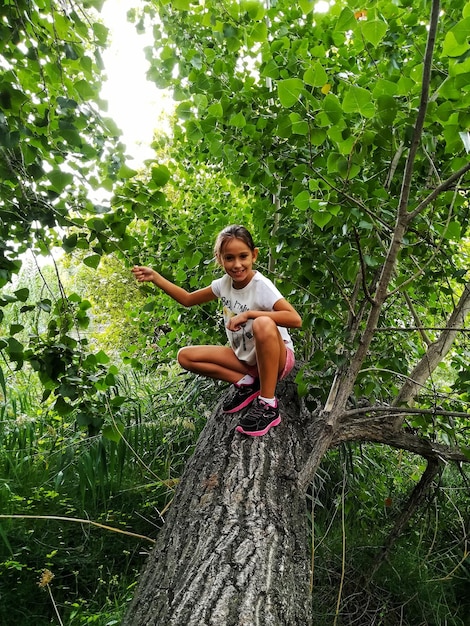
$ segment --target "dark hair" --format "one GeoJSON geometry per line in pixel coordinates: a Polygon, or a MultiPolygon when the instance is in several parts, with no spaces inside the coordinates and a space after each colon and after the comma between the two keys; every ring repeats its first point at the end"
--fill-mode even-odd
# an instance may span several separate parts
{"type": "Polygon", "coordinates": [[[220,261],[224,244],[230,239],[239,239],[245,243],[249,247],[252,252],[255,250],[255,245],[251,234],[244,226],[238,225],[230,225],[222,230],[217,237],[214,247],[214,254],[218,263],[220,261]]]}

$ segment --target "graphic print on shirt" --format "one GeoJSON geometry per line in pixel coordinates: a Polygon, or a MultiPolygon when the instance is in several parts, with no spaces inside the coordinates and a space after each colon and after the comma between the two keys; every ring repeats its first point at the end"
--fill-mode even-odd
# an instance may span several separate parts
{"type": "MultiPolygon", "coordinates": [[[[251,331],[252,321],[248,320],[246,324],[242,325],[238,331],[231,331],[232,335],[232,345],[236,350],[241,344],[245,352],[247,349],[247,340],[250,341],[255,337],[251,331]]],[[[232,307],[231,301],[223,297],[222,296],[223,306],[223,313],[226,320],[230,319],[241,313],[250,310],[247,306],[237,301],[236,300],[232,307]]]]}

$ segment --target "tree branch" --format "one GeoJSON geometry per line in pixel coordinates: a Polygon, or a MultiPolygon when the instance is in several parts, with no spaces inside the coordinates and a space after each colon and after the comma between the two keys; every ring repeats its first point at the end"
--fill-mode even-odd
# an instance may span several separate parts
{"type": "Polygon", "coordinates": [[[458,170],[452,174],[449,178],[444,181],[439,185],[412,211],[408,215],[409,220],[411,221],[420,213],[435,199],[444,191],[445,191],[451,187],[453,183],[460,179],[464,174],[470,170],[470,162],[467,163],[458,170]]]}
{"type": "Polygon", "coordinates": [[[366,280],[366,266],[362,252],[360,240],[357,230],[358,229],[354,229],[354,234],[357,246],[360,261],[361,269],[362,284],[364,293],[367,300],[372,304],[375,303],[369,291],[366,280]]]}
{"type": "Polygon", "coordinates": [[[467,316],[470,312],[470,284],[467,283],[457,305],[451,315],[446,325],[446,329],[442,332],[437,341],[428,346],[426,353],[415,367],[403,385],[393,403],[393,407],[412,403],[424,383],[432,374],[439,364],[449,351],[458,333],[458,328],[463,325],[467,316]]]}
{"type": "Polygon", "coordinates": [[[433,53],[438,22],[440,5],[439,0],[433,0],[424,63],[421,95],[419,108],[405,170],[402,188],[397,213],[397,218],[393,234],[380,277],[365,329],[348,367],[342,372],[338,372],[331,389],[325,409],[331,413],[329,421],[334,422],[338,415],[344,410],[357,378],[359,372],[368,352],[388,290],[395,267],[398,254],[402,246],[403,240],[411,219],[408,209],[408,203],[410,192],[412,176],[416,154],[421,137],[427,108],[433,53]]]}
{"type": "Polygon", "coordinates": [[[374,561],[371,572],[368,575],[368,580],[371,580],[382,564],[388,557],[396,541],[401,534],[413,515],[422,504],[431,488],[435,478],[442,473],[444,465],[440,459],[436,458],[428,459],[426,470],[422,475],[420,480],[414,488],[411,493],[401,512],[397,517],[394,525],[377,557],[374,561]]]}
{"type": "Polygon", "coordinates": [[[421,324],[420,319],[411,299],[407,292],[403,292],[406,303],[415,322],[418,328],[422,339],[424,343],[428,346],[432,343],[430,339],[421,324]]]}
{"type": "MultiPolygon", "coordinates": [[[[439,0],[433,0],[432,4],[428,35],[424,59],[423,69],[422,86],[418,111],[410,146],[408,157],[406,162],[398,209],[398,216],[405,216],[407,211],[411,187],[411,183],[415,160],[418,148],[420,144],[428,104],[433,55],[439,19],[440,5],[439,0]]],[[[413,218],[410,215],[408,222],[413,218]]]]}
{"type": "MultiPolygon", "coordinates": [[[[396,431],[393,421],[385,420],[383,415],[374,415],[361,419],[351,419],[352,411],[347,411],[341,417],[331,441],[331,448],[342,442],[349,441],[358,441],[379,443],[407,451],[427,459],[438,459],[444,461],[452,461],[462,463],[470,463],[470,458],[459,449],[444,445],[419,436],[413,433],[402,430],[396,431]]],[[[390,408],[383,407],[384,412],[388,411],[390,416],[390,408]]],[[[429,409],[428,414],[437,414],[429,409]]],[[[421,409],[416,412],[425,413],[421,409]]],[[[461,414],[468,418],[468,414],[461,414]]],[[[373,408],[377,411],[378,407],[373,408]]]]}

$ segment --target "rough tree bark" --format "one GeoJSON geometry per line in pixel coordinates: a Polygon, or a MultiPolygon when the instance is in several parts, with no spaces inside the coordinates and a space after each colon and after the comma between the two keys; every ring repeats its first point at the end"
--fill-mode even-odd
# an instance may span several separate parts
{"type": "Polygon", "coordinates": [[[279,384],[282,424],[260,439],[244,437],[234,431],[238,417],[224,415],[219,405],[208,421],[200,437],[194,454],[188,463],[171,507],[141,576],[139,588],[124,622],[127,626],[203,626],[307,626],[311,624],[305,496],[297,481],[298,472],[312,448],[305,435],[304,415],[292,380],[279,384]]]}

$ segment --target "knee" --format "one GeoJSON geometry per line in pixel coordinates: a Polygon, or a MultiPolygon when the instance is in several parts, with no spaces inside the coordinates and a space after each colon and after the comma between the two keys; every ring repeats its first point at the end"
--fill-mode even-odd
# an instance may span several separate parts
{"type": "Polygon", "coordinates": [[[266,316],[261,316],[256,318],[253,322],[253,333],[256,341],[260,341],[269,340],[277,336],[278,332],[277,325],[270,317],[266,316]]]}
{"type": "Polygon", "coordinates": [[[188,347],[182,347],[178,352],[177,356],[177,360],[180,366],[184,369],[189,370],[190,368],[189,366],[191,361],[190,356],[190,348],[188,347]]]}

